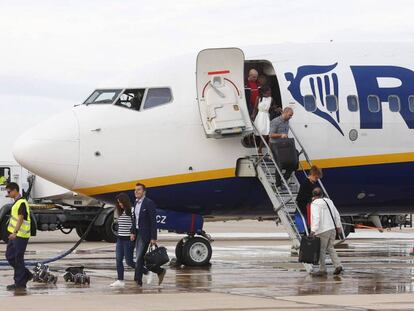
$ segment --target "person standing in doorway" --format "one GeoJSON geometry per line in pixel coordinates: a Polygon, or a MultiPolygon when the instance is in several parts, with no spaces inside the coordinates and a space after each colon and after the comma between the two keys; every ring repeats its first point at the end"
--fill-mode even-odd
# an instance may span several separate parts
{"type": "Polygon", "coordinates": [[[320,238],[320,270],[312,275],[317,276],[323,276],[327,274],[326,265],[326,254],[328,251],[335,269],[333,274],[338,275],[344,270],[334,248],[335,237],[337,232],[340,234],[342,233],[342,227],[339,213],[336,208],[332,200],[323,197],[323,191],[320,187],[314,189],[312,193],[313,199],[311,206],[311,231],[310,236],[315,236],[320,238]]]}
{"type": "Polygon", "coordinates": [[[116,201],[115,203],[116,207],[115,211],[117,218],[117,231],[116,254],[117,277],[118,277],[116,281],[109,286],[114,287],[125,287],[124,276],[124,268],[123,262],[124,257],[127,265],[135,269],[135,264],[133,260],[133,254],[134,250],[135,242],[130,240],[130,231],[133,223],[132,220],[132,205],[130,199],[126,193],[121,193],[116,196],[116,201]]]}
{"type": "Polygon", "coordinates": [[[9,234],[6,252],[6,258],[9,263],[14,269],[14,284],[7,286],[7,290],[24,290],[28,281],[29,281],[33,278],[33,274],[25,267],[24,257],[30,236],[31,236],[31,227],[30,208],[27,200],[20,195],[19,186],[17,183],[12,182],[6,185],[7,196],[13,199],[14,203],[11,209],[11,214],[7,230],[9,234]]]}
{"type": "Polygon", "coordinates": [[[253,68],[249,70],[245,88],[247,92],[246,101],[247,99],[248,109],[251,117],[253,120],[253,112],[259,95],[258,72],[256,69],[253,68]]]}
{"type": "MultiPolygon", "coordinates": [[[[146,197],[146,186],[141,183],[137,183],[135,187],[135,195],[136,199],[132,215],[133,217],[133,223],[131,229],[131,240],[136,242],[136,260],[135,275],[134,279],[138,286],[142,288],[142,278],[147,269],[144,262],[144,256],[150,245],[156,245],[157,241],[156,212],[156,205],[152,200],[146,197]]],[[[149,267],[149,270],[157,274],[160,286],[165,276],[166,270],[160,267],[149,267]]]]}
{"type": "MultiPolygon", "coordinates": [[[[267,143],[268,141],[270,129],[270,121],[269,110],[273,104],[273,100],[271,96],[271,91],[269,87],[262,87],[262,95],[259,96],[257,100],[259,102],[255,105],[254,114],[254,125],[256,129],[254,134],[257,136],[263,136],[267,143]]],[[[261,139],[259,139],[260,143],[258,150],[258,154],[262,154],[262,148],[265,146],[261,139]]]]}

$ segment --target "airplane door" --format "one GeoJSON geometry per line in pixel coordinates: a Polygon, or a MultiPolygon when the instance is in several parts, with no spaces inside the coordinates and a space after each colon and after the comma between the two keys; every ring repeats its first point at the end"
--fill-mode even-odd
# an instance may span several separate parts
{"type": "Polygon", "coordinates": [[[237,48],[222,48],[218,49],[209,49],[203,50],[198,54],[196,72],[198,104],[202,121],[207,137],[222,138],[234,135],[245,135],[251,133],[253,129],[248,110],[244,92],[244,55],[243,51],[237,48]]]}

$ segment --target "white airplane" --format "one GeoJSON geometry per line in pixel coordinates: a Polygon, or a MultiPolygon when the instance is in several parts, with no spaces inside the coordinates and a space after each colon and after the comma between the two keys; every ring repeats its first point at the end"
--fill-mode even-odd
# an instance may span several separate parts
{"type": "MultiPolygon", "coordinates": [[[[160,209],[194,215],[218,217],[257,217],[273,215],[272,202],[253,169],[238,159],[253,159],[258,150],[245,144],[243,138],[253,131],[247,108],[244,83],[247,71],[252,67],[268,77],[274,99],[284,107],[289,106],[294,110],[291,127],[312,161],[324,169],[323,181],[328,192],[348,222],[353,215],[377,215],[413,211],[414,191],[412,180],[414,173],[414,78],[413,65],[414,45],[396,43],[366,44],[331,43],[314,45],[296,44],[260,46],[243,49],[233,48],[206,49],[195,55],[188,55],[150,66],[136,73],[132,85],[96,90],[81,104],[48,120],[29,130],[18,139],[13,149],[16,160],[32,172],[66,188],[108,202],[113,202],[115,195],[123,190],[131,194],[138,180],[149,187],[148,195],[156,201],[160,209]]],[[[204,263],[211,258],[211,248],[204,238],[196,237],[189,228],[190,237],[178,244],[177,249],[185,248],[184,256],[194,256],[186,261],[204,263]]],[[[305,168],[308,164],[302,156],[300,161],[305,168]]],[[[192,229],[196,218],[192,217],[192,229]]],[[[298,171],[299,180],[303,174],[298,171]]]]}

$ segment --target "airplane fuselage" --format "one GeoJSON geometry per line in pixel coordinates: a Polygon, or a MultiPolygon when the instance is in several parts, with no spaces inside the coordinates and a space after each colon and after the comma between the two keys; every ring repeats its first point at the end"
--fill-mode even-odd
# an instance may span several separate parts
{"type": "MultiPolygon", "coordinates": [[[[130,89],[159,87],[170,88],[172,95],[171,101],[159,106],[139,111],[110,103],[80,105],[49,120],[22,136],[14,148],[14,153],[18,162],[35,173],[69,189],[112,203],[117,192],[128,191],[131,195],[136,182],[140,181],[149,187],[148,194],[163,209],[217,216],[259,216],[272,214],[272,205],[258,179],[254,177],[235,177],[236,160],[256,153],[256,149],[243,146],[241,135],[218,139],[206,137],[200,115],[195,75],[197,69],[195,56],[185,56],[157,67],[152,66],[139,72],[130,89]]],[[[269,77],[273,79],[273,92],[284,107],[289,106],[295,110],[290,124],[314,163],[323,168],[324,174],[323,180],[330,196],[343,214],[355,214],[413,212],[414,188],[411,180],[414,175],[414,65],[410,57],[414,52],[414,45],[397,44],[388,46],[383,44],[351,45],[322,44],[318,45],[291,45],[254,47],[246,50],[246,68],[265,65],[269,77]]],[[[303,177],[303,173],[297,172],[299,179],[303,177]]]]}

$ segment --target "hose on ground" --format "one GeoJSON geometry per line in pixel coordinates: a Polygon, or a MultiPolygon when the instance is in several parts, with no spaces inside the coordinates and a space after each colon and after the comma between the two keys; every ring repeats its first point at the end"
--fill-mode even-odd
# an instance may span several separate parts
{"type": "MultiPolygon", "coordinates": [[[[57,261],[67,256],[73,252],[84,240],[92,228],[94,224],[104,209],[102,207],[88,226],[86,230],[80,238],[71,248],[59,255],[52,258],[40,261],[26,261],[25,264],[27,266],[35,266],[39,263],[44,264],[46,264],[57,261]]],[[[8,262],[6,261],[0,261],[0,266],[10,266],[8,262]]]]}

